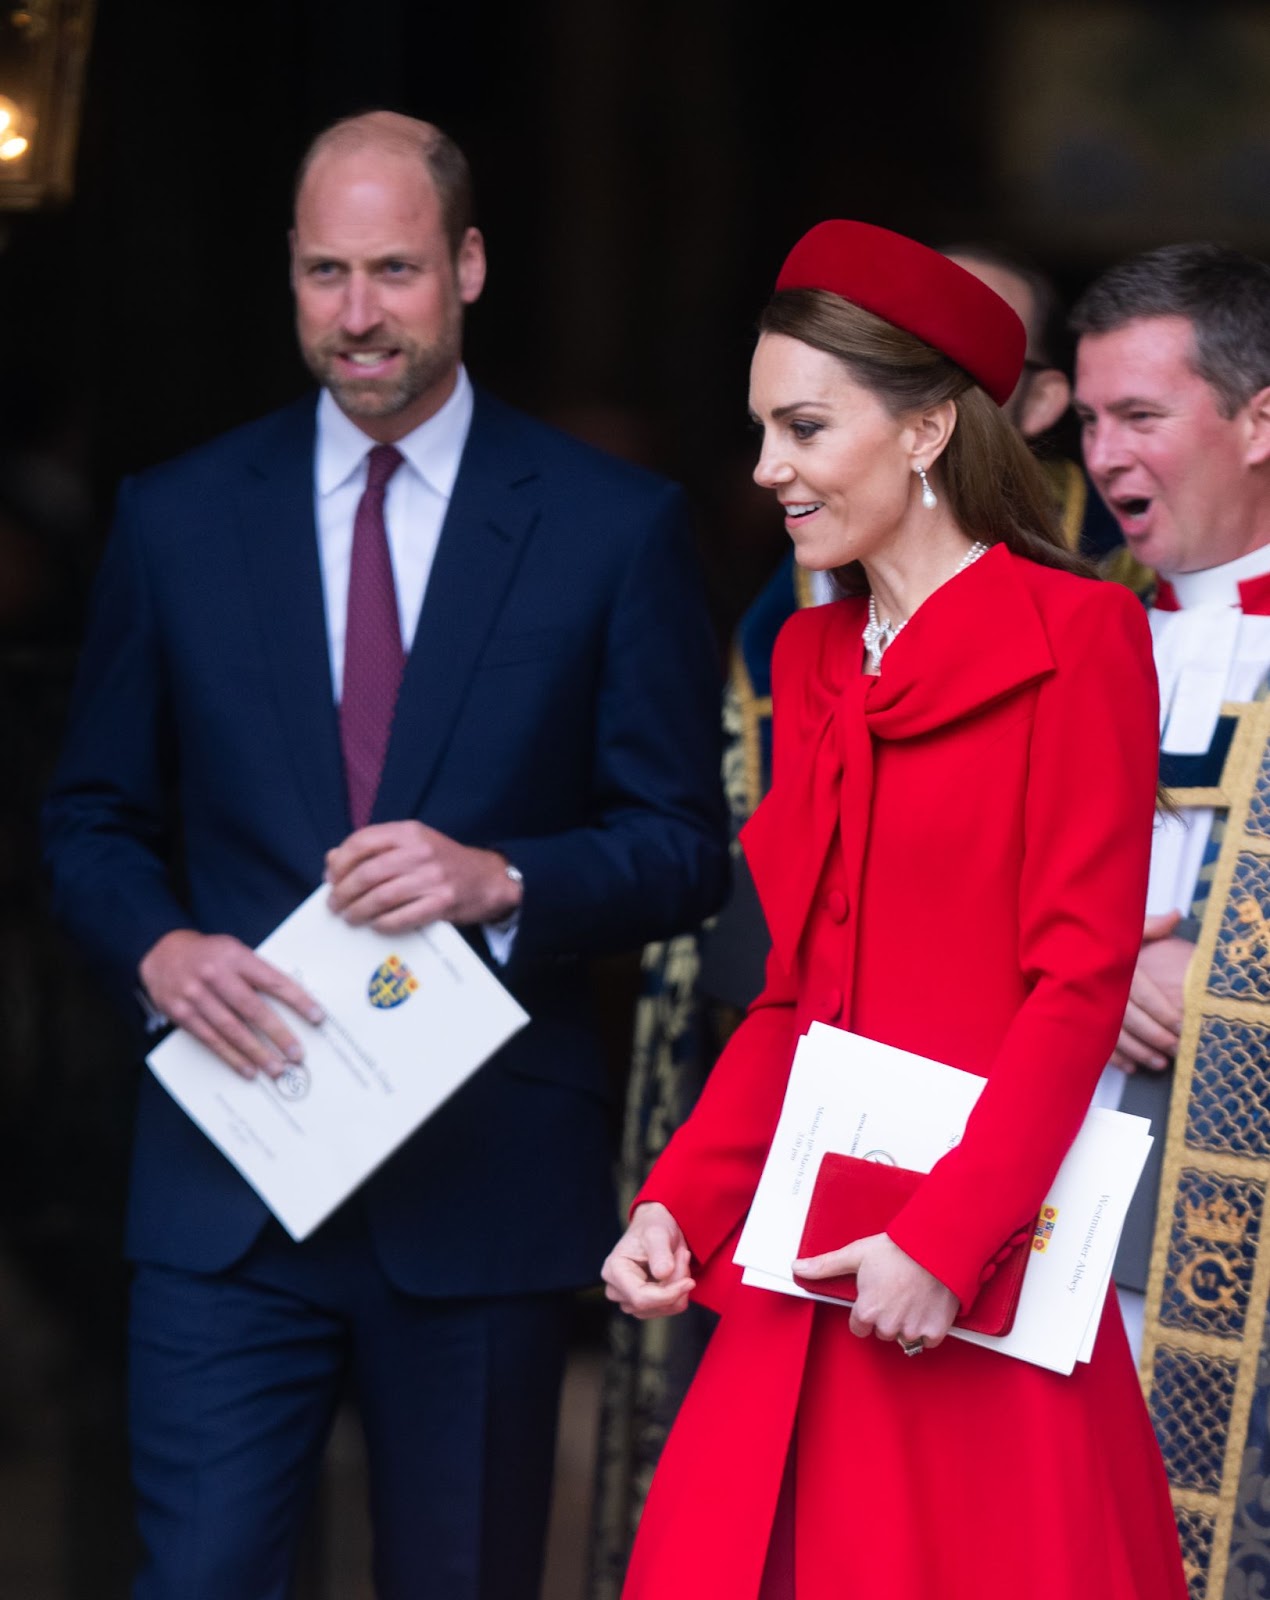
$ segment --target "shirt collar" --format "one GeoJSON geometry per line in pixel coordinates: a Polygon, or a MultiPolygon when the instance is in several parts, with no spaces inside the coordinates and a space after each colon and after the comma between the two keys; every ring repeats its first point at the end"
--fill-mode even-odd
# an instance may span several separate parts
{"type": "Polygon", "coordinates": [[[1224,564],[1200,571],[1175,575],[1169,580],[1162,580],[1161,589],[1167,584],[1168,593],[1174,598],[1174,609],[1187,609],[1204,605],[1240,606],[1242,601],[1241,583],[1270,574],[1270,543],[1224,564]]]}
{"type": "MultiPolygon", "coordinates": [[[[459,365],[454,391],[435,414],[397,442],[396,447],[416,474],[444,500],[450,499],[472,418],[474,403],[473,389],[464,367],[459,365]]],[[[359,470],[375,442],[343,413],[328,390],[323,390],[318,401],[316,435],[316,482],[319,496],[330,495],[359,470]]]]}

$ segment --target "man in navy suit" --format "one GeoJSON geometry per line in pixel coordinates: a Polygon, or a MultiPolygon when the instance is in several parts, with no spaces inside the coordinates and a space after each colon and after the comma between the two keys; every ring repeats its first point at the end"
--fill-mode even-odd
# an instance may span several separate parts
{"type": "Polygon", "coordinates": [[[251,948],[324,878],[338,914],[392,932],[448,918],[498,970],[533,1019],[320,1230],[298,1245],[148,1073],[142,1074],[126,1245],[136,1265],[131,1321],[131,1436],[144,1557],[135,1593],[142,1600],[284,1600],[298,1531],[341,1386],[354,1385],[367,1435],[379,1600],[528,1600],[538,1588],[570,1289],[593,1280],[615,1233],[603,1067],[589,1014],[584,959],[688,927],[716,908],[726,887],[726,830],[717,778],[717,665],[677,488],[583,446],[473,391],[460,360],[463,313],[482,289],[486,263],[462,154],[435,127],[377,112],[329,128],[306,156],[297,190],[292,257],[299,341],[323,392],[126,483],[100,578],[63,756],[45,812],[47,851],[59,915],[124,991],[191,1033],[240,1074],[279,1073],[300,1050],[287,1013],[314,1014],[316,1002],[251,948]]]}

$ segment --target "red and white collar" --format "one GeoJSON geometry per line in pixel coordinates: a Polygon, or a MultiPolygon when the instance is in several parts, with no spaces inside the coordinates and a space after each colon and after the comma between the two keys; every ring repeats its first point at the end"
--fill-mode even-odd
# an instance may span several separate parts
{"type": "Polygon", "coordinates": [[[1188,610],[1200,606],[1222,605],[1236,607],[1249,615],[1270,615],[1270,543],[1224,564],[1200,571],[1175,575],[1172,579],[1159,578],[1153,606],[1158,611],[1188,610]]]}

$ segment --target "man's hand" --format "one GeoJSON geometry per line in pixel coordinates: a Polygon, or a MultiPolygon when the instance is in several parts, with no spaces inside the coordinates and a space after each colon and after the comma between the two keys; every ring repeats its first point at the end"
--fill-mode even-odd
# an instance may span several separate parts
{"type": "Polygon", "coordinates": [[[191,929],[179,929],[162,936],[143,958],[138,971],[148,997],[161,1013],[214,1051],[229,1066],[249,1079],[261,1068],[274,1077],[303,1057],[302,1047],[275,1008],[262,997],[271,996],[316,1026],[324,1018],[320,1005],[295,982],[230,935],[206,935],[191,929]]]}
{"type": "Polygon", "coordinates": [[[508,916],[520,903],[521,887],[506,876],[506,860],[494,851],[464,846],[415,820],[370,825],[356,831],[326,856],[326,877],[331,888],[330,907],[352,925],[368,924],[383,933],[405,932],[442,919],[464,925],[496,922],[508,916]]]}
{"type": "Polygon", "coordinates": [[[1186,976],[1195,948],[1191,942],[1171,936],[1180,919],[1178,912],[1146,917],[1142,945],[1136,965],[1125,1018],[1110,1062],[1129,1074],[1143,1067],[1157,1071],[1165,1069],[1178,1049],[1183,1013],[1183,993],[1186,976]]]}
{"type": "Polygon", "coordinates": [[[643,1321],[685,1311],[695,1282],[690,1275],[690,1252],[679,1225],[661,1203],[647,1202],[637,1208],[628,1228],[603,1265],[602,1276],[606,1285],[606,1298],[618,1304],[622,1310],[643,1321]]]}
{"type": "Polygon", "coordinates": [[[953,1292],[900,1248],[883,1232],[854,1241],[841,1249],[793,1262],[794,1270],[801,1278],[830,1278],[854,1272],[857,1282],[857,1297],[850,1316],[851,1332],[861,1338],[873,1335],[883,1340],[897,1340],[909,1344],[920,1341],[929,1350],[942,1342],[957,1315],[959,1303],[953,1292]]]}

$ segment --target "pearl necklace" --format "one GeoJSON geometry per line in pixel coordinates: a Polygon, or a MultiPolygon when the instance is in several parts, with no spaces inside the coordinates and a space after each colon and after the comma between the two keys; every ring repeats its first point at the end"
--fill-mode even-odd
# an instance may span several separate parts
{"type": "MultiPolygon", "coordinates": [[[[879,617],[874,596],[870,593],[868,601],[868,619],[862,634],[862,640],[866,654],[866,672],[876,674],[880,669],[882,655],[906,625],[908,618],[895,623],[890,620],[879,617]]],[[[949,582],[981,557],[989,547],[984,541],[976,541],[966,553],[950,577],[949,582]]]]}

